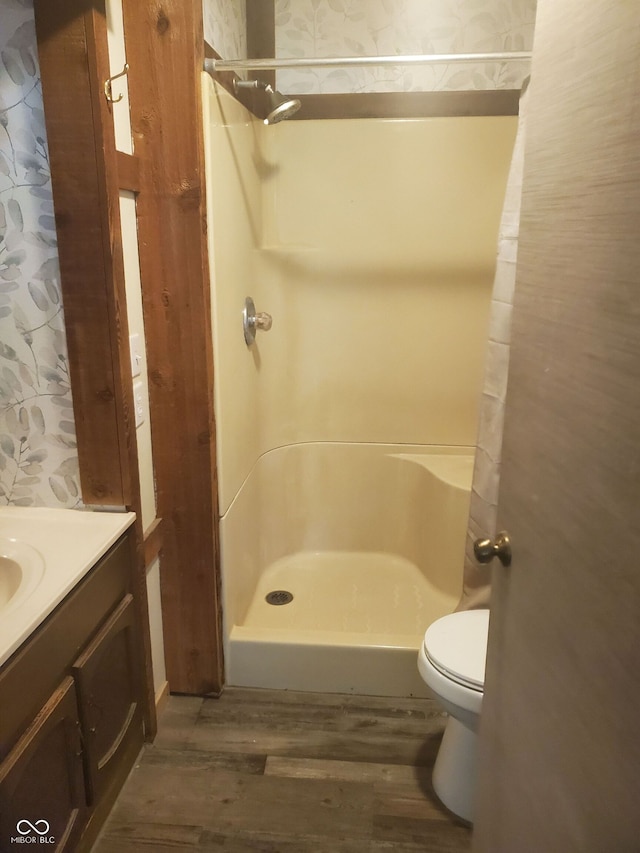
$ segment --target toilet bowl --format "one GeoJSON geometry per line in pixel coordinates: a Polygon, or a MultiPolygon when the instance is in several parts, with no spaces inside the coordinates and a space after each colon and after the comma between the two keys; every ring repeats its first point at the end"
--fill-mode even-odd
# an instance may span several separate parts
{"type": "Polygon", "coordinates": [[[418,669],[422,678],[431,689],[436,698],[448,713],[449,717],[433,771],[433,786],[438,797],[450,811],[469,822],[473,822],[473,804],[476,779],[476,751],[477,731],[482,703],[489,618],[489,610],[473,610],[449,614],[435,621],[427,630],[418,657],[418,669]]]}

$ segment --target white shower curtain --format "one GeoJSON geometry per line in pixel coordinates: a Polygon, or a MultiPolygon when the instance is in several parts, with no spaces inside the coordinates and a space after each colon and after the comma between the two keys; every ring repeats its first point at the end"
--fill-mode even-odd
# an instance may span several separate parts
{"type": "Polygon", "coordinates": [[[480,566],[474,559],[473,543],[476,538],[494,537],[496,532],[497,508],[504,415],[510,346],[511,315],[515,283],[524,157],[524,144],[526,120],[527,80],[520,99],[519,121],[507,186],[499,233],[497,264],[491,303],[489,337],[486,361],[484,386],[480,406],[478,434],[465,553],[463,593],[457,609],[461,610],[488,606],[490,597],[490,566],[480,566]]]}

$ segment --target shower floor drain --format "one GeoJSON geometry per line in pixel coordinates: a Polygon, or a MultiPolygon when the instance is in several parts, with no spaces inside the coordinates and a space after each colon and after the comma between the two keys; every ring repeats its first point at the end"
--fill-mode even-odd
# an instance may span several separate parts
{"type": "Polygon", "coordinates": [[[293,599],[293,594],[288,591],[282,590],[275,590],[268,593],[265,597],[266,603],[273,605],[284,605],[290,603],[293,599]]]}

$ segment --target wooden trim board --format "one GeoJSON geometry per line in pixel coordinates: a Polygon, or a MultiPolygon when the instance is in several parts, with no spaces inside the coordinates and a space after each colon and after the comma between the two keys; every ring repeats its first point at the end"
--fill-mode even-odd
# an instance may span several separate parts
{"type": "Polygon", "coordinates": [[[163,527],[161,518],[156,518],[145,532],[144,537],[144,557],[146,570],[148,571],[155,560],[159,555],[162,549],[163,541],[163,527]]]}
{"type": "Polygon", "coordinates": [[[158,690],[155,697],[156,712],[159,719],[162,714],[168,701],[170,694],[169,685],[168,681],[165,681],[158,690]]]}
{"type": "Polygon", "coordinates": [[[393,92],[298,95],[289,95],[300,99],[302,108],[289,120],[388,118],[412,118],[466,116],[495,116],[518,115],[520,90],[486,90],[481,91],[393,92]]]}
{"type": "Polygon", "coordinates": [[[139,160],[135,155],[131,155],[120,151],[116,151],[117,166],[118,172],[118,181],[119,189],[136,193],[140,191],[139,160]]]}
{"type": "MultiPolygon", "coordinates": [[[[247,55],[252,58],[269,58],[275,56],[276,47],[275,38],[275,15],[274,0],[246,0],[247,55]]],[[[261,80],[275,88],[276,80],[276,73],[273,69],[249,74],[250,78],[261,80]]]]}
{"type": "Polygon", "coordinates": [[[136,153],[140,160],[140,191],[137,198],[140,255],[158,513],[164,520],[163,552],[160,571],[167,672],[172,691],[196,694],[219,693],[223,683],[221,627],[218,590],[217,487],[215,472],[215,429],[212,398],[213,368],[207,249],[200,77],[204,59],[201,3],[167,0],[160,6],[152,0],[124,0],[123,5],[132,127],[136,153]]]}
{"type": "Polygon", "coordinates": [[[108,218],[113,211],[113,200],[106,197],[104,165],[105,149],[103,118],[96,106],[96,82],[87,61],[93,13],[67,7],[64,26],[60,26],[59,3],[36,0],[35,7],[40,67],[51,168],[68,351],[73,394],[82,496],[86,505],[130,505],[132,501],[132,479],[127,455],[128,409],[120,385],[120,369],[117,335],[127,315],[113,288],[114,267],[111,246],[119,247],[119,235],[108,218]]]}

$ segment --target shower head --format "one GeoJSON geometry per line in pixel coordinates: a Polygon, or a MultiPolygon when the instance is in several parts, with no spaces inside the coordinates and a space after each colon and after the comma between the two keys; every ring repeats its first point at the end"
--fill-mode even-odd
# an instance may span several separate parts
{"type": "Polygon", "coordinates": [[[269,104],[271,108],[264,120],[265,125],[270,125],[287,119],[300,109],[301,103],[299,99],[288,99],[278,92],[273,90],[269,85],[265,90],[269,100],[269,104]]]}
{"type": "Polygon", "coordinates": [[[259,80],[244,81],[235,79],[234,82],[234,88],[236,92],[240,89],[258,89],[263,91],[267,99],[267,114],[263,122],[267,125],[271,125],[287,119],[300,109],[301,103],[299,99],[292,98],[288,98],[273,89],[271,85],[259,80]]]}

